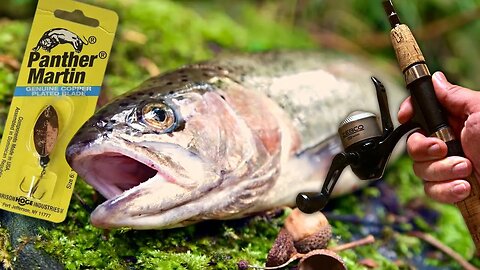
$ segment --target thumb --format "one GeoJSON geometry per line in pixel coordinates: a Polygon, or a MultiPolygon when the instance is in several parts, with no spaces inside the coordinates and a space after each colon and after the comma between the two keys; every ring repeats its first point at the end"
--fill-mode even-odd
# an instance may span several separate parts
{"type": "Polygon", "coordinates": [[[456,116],[469,115],[475,112],[480,112],[480,93],[451,83],[446,79],[445,75],[441,72],[435,72],[432,77],[432,79],[436,95],[439,101],[444,108],[450,113],[456,116]]]}

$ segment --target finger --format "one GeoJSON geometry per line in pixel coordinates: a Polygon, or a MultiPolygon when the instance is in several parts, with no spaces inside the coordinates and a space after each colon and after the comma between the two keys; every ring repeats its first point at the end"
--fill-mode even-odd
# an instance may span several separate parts
{"type": "Polygon", "coordinates": [[[445,75],[441,72],[435,72],[432,77],[432,80],[434,87],[436,95],[439,101],[447,110],[450,113],[458,116],[463,115],[469,115],[475,112],[480,111],[480,93],[457,85],[452,84],[446,79],[445,75]]]}
{"type": "Polygon", "coordinates": [[[403,124],[412,118],[414,114],[414,111],[412,103],[411,97],[407,97],[400,106],[397,116],[398,121],[403,124]]]}
{"type": "Polygon", "coordinates": [[[461,157],[456,156],[452,156],[437,161],[431,162],[418,162],[414,163],[413,168],[416,175],[421,178],[427,181],[445,181],[453,179],[460,179],[464,178],[468,176],[472,173],[472,164],[468,159],[461,157]]]}
{"type": "Polygon", "coordinates": [[[414,161],[418,162],[431,161],[443,158],[447,155],[448,150],[447,146],[444,142],[437,138],[433,137],[425,137],[422,133],[415,132],[408,137],[407,144],[407,151],[414,161]]]}
{"type": "Polygon", "coordinates": [[[435,200],[445,203],[455,203],[460,201],[466,198],[469,194],[471,189],[470,185],[467,181],[463,180],[451,180],[453,181],[437,182],[425,182],[424,187],[425,193],[430,197],[435,200]]]}

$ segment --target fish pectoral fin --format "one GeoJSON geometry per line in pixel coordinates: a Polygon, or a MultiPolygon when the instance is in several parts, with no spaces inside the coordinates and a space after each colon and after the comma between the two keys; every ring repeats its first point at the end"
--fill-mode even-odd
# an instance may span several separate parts
{"type": "Polygon", "coordinates": [[[302,150],[301,152],[297,153],[297,157],[312,157],[318,158],[322,160],[327,159],[332,160],[335,155],[343,151],[343,147],[340,139],[338,135],[333,135],[322,141],[317,144],[302,150]]]}

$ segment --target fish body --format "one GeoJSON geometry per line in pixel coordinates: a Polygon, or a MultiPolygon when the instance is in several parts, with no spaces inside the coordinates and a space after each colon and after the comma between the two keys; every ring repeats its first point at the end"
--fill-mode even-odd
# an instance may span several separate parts
{"type": "MultiPolygon", "coordinates": [[[[70,142],[66,152],[67,160],[74,170],[107,199],[90,215],[93,225],[105,228],[128,227],[136,229],[157,229],[183,226],[208,219],[233,219],[282,206],[293,205],[297,194],[302,191],[319,191],[333,156],[342,150],[337,134],[338,125],[350,112],[358,110],[377,111],[377,102],[371,76],[379,77],[386,86],[392,108],[397,108],[406,94],[378,71],[356,60],[316,53],[283,53],[230,56],[188,66],[151,78],[135,89],[117,98],[102,108],[84,124],[70,142]]],[[[347,169],[343,173],[334,191],[337,195],[353,191],[363,184],[347,169]]]]}

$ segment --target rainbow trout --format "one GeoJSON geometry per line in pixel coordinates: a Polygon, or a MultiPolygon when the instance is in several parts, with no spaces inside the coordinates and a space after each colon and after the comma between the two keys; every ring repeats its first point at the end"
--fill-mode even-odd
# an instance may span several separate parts
{"type": "MultiPolygon", "coordinates": [[[[136,229],[156,229],[178,227],[209,219],[233,219],[282,206],[293,205],[298,191],[319,191],[333,156],[342,150],[336,134],[338,125],[350,112],[357,110],[377,111],[375,91],[370,78],[374,74],[386,85],[392,107],[395,111],[407,94],[377,71],[358,61],[315,53],[263,53],[265,54],[232,56],[187,66],[149,79],[135,89],[117,98],[102,108],[84,124],[70,142],[66,153],[68,162],[74,170],[107,199],[91,213],[91,221],[94,226],[105,228],[129,227],[136,229]]],[[[336,186],[335,195],[353,191],[363,184],[347,169],[336,186]]]]}

